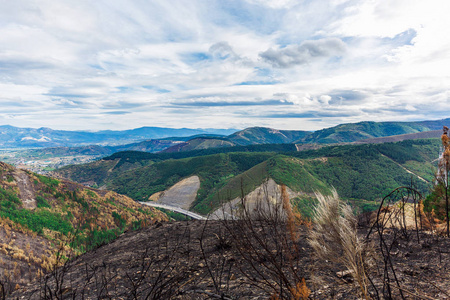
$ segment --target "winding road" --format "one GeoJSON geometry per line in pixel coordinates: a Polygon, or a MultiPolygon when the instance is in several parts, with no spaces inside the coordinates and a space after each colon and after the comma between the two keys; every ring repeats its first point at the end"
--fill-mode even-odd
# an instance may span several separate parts
{"type": "Polygon", "coordinates": [[[158,208],[161,208],[169,210],[183,214],[188,216],[194,219],[201,220],[206,220],[207,218],[198,214],[192,212],[181,208],[165,204],[163,204],[152,202],[138,202],[141,204],[158,208]]]}

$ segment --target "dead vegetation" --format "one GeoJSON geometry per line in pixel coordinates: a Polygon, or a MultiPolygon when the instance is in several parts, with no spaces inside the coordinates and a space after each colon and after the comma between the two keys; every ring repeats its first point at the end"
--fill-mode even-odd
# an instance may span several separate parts
{"type": "Polygon", "coordinates": [[[369,280],[368,275],[375,262],[375,254],[373,251],[373,246],[370,240],[365,240],[358,235],[357,228],[357,220],[352,211],[351,207],[343,203],[339,198],[336,191],[333,189],[333,194],[329,196],[324,196],[320,194],[316,194],[318,201],[314,217],[314,226],[310,233],[309,242],[313,249],[316,256],[322,260],[331,262],[346,269],[342,274],[350,275],[354,280],[358,287],[362,298],[367,299],[371,298],[368,291],[369,285],[369,280]]]}
{"type": "MultiPolygon", "coordinates": [[[[433,231],[427,216],[422,210],[420,204],[421,198],[411,187],[404,187],[396,190],[384,199],[377,213],[366,218],[366,225],[357,222],[350,209],[341,202],[336,194],[325,197],[318,194],[319,204],[313,224],[303,220],[297,212],[291,210],[286,192],[282,190],[278,205],[251,207],[242,202],[239,218],[227,218],[221,221],[194,221],[167,223],[158,223],[135,232],[127,232],[114,241],[66,262],[60,268],[55,268],[37,283],[18,289],[12,296],[22,299],[259,299],[450,299],[448,288],[450,284],[450,241],[433,231]]],[[[270,196],[261,201],[274,201],[270,196]]]]}
{"type": "Polygon", "coordinates": [[[166,220],[166,216],[161,212],[151,208],[143,207],[131,199],[115,193],[88,189],[80,185],[46,177],[23,170],[19,170],[9,165],[0,162],[0,288],[2,297],[40,277],[45,273],[53,272],[56,266],[60,266],[59,245],[64,244],[66,248],[63,257],[65,261],[68,257],[82,253],[91,245],[99,244],[118,235],[126,229],[136,228],[148,225],[158,220],[166,220]]]}

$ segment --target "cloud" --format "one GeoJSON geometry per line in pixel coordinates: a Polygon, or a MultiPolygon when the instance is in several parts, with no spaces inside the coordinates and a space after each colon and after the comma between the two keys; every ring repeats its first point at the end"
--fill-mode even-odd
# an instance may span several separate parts
{"type": "Polygon", "coordinates": [[[234,85],[274,85],[280,82],[276,81],[245,81],[243,82],[237,83],[234,85]]]}
{"type": "Polygon", "coordinates": [[[325,104],[325,105],[329,105],[329,103],[332,98],[331,96],[327,95],[321,95],[319,98],[321,102],[325,104]]]}
{"type": "Polygon", "coordinates": [[[290,45],[280,49],[270,49],[260,54],[260,57],[264,60],[270,63],[273,67],[282,68],[289,68],[294,66],[307,64],[319,59],[335,56],[339,56],[345,53],[346,46],[343,41],[337,38],[325,38],[327,39],[313,40],[306,41],[298,45],[290,45]]]}
{"type": "Polygon", "coordinates": [[[329,97],[328,103],[331,105],[338,104],[340,105],[352,103],[361,103],[368,98],[370,98],[368,94],[364,92],[356,90],[334,90],[336,91],[331,91],[328,93],[329,97]]]}
{"type": "Polygon", "coordinates": [[[16,58],[10,57],[6,56],[8,57],[2,58],[0,56],[0,72],[15,72],[18,70],[24,69],[24,68],[33,70],[52,69],[56,67],[52,64],[44,61],[40,61],[38,60],[36,61],[24,58],[16,58]]]}
{"type": "Polygon", "coordinates": [[[51,127],[65,129],[120,129],[144,126],[193,127],[227,127],[264,126],[295,129],[316,129],[344,122],[367,120],[397,120],[441,118],[448,111],[450,70],[450,40],[446,38],[450,20],[446,15],[450,8],[450,2],[445,0],[414,1],[402,0],[326,0],[300,1],[238,0],[234,1],[174,0],[135,1],[117,0],[88,2],[69,0],[54,1],[48,0],[36,1],[0,1],[0,120],[19,126],[51,127]]]}
{"type": "Polygon", "coordinates": [[[68,108],[72,108],[76,107],[81,108],[87,108],[90,106],[85,103],[81,101],[79,101],[72,100],[65,98],[54,98],[56,99],[52,99],[52,102],[56,104],[58,106],[68,108]]]}
{"type": "Polygon", "coordinates": [[[352,117],[358,114],[357,112],[340,112],[336,111],[336,112],[314,111],[306,111],[304,112],[297,112],[299,113],[294,112],[278,113],[262,115],[258,117],[271,118],[294,118],[298,119],[309,118],[339,118],[352,117]]]}
{"type": "Polygon", "coordinates": [[[296,1],[292,0],[280,0],[276,1],[266,0],[246,0],[247,2],[255,4],[267,6],[271,8],[281,9],[290,8],[296,5],[296,1]]]}
{"type": "Polygon", "coordinates": [[[105,114],[114,115],[123,115],[131,113],[128,111],[108,111],[106,112],[105,113],[105,114]]]}
{"type": "Polygon", "coordinates": [[[89,96],[84,94],[80,94],[62,93],[47,93],[44,95],[53,96],[51,97],[66,98],[88,98],[89,96]]]}
{"type": "Polygon", "coordinates": [[[199,101],[185,102],[181,102],[173,103],[173,105],[177,106],[200,107],[216,107],[239,106],[268,106],[289,105],[293,105],[293,103],[285,101],[277,100],[255,100],[251,101],[199,101]]]}
{"type": "Polygon", "coordinates": [[[223,42],[216,43],[212,45],[209,49],[209,51],[211,54],[213,58],[223,60],[231,58],[238,58],[238,57],[230,45],[225,41],[221,41],[223,42]]]}
{"type": "Polygon", "coordinates": [[[104,103],[102,107],[108,109],[115,108],[126,109],[141,108],[141,107],[146,105],[146,103],[142,103],[126,101],[116,101],[114,102],[104,103]]]}

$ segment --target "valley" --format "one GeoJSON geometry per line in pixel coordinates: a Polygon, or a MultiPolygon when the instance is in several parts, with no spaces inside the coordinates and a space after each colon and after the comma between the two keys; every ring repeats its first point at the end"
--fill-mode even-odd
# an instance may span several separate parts
{"type": "MultiPolygon", "coordinates": [[[[363,223],[373,219],[383,197],[399,187],[409,187],[420,193],[425,205],[420,213],[423,219],[429,220],[431,211],[442,212],[442,204],[429,197],[442,144],[434,130],[403,134],[412,130],[427,130],[417,125],[379,124],[364,124],[339,126],[330,133],[293,132],[252,128],[227,136],[194,136],[150,140],[117,146],[100,145],[3,151],[3,157],[22,169],[2,162],[0,173],[0,235],[3,242],[0,246],[0,261],[4,270],[0,283],[7,287],[7,292],[30,296],[41,291],[44,277],[46,287],[59,293],[55,270],[65,270],[64,276],[76,276],[80,279],[66,293],[82,293],[86,295],[123,295],[129,290],[143,295],[148,292],[136,282],[143,282],[176,299],[188,299],[223,293],[243,298],[264,295],[268,292],[262,283],[270,277],[265,269],[252,270],[252,265],[259,256],[270,257],[260,251],[290,256],[287,244],[301,246],[304,252],[295,263],[303,265],[320,264],[306,240],[316,215],[318,193],[330,198],[336,192],[359,218],[361,230],[369,230],[363,223]],[[278,240],[262,245],[247,257],[241,248],[243,235],[259,241],[256,232],[276,234],[278,240]],[[83,264],[117,286],[112,290],[98,282],[88,282],[89,272],[79,269],[83,264]],[[375,128],[386,126],[399,135],[385,136],[386,130],[368,135],[355,135],[353,130],[361,131],[368,127],[375,128]],[[161,281],[148,273],[151,268],[163,268],[174,281],[161,281]],[[259,276],[261,287],[249,293],[247,276],[259,276]],[[173,212],[184,214],[194,220],[169,224],[175,216],[173,212]],[[129,272],[142,272],[146,277],[124,280],[129,272]],[[228,288],[224,289],[215,281],[228,280],[228,288]],[[133,254],[123,250],[130,243],[134,243],[133,254]],[[228,268],[228,273],[218,273],[220,263],[228,268]],[[120,275],[117,280],[107,276],[108,271],[120,275]],[[317,143],[304,143],[313,134],[317,143]],[[287,220],[296,224],[294,229],[285,224],[287,220]],[[101,261],[109,261],[106,268],[99,265],[101,261]],[[139,265],[139,257],[150,263],[139,265]],[[125,268],[120,261],[128,262],[131,268],[125,268]],[[269,222],[253,223],[252,218],[269,222]],[[38,287],[32,277],[41,279],[38,287]],[[151,244],[154,249],[145,248],[143,244],[151,244]],[[161,255],[170,248],[171,255],[161,255]],[[173,286],[169,292],[164,286],[173,286]],[[342,141],[342,135],[350,138],[342,141]],[[38,174],[44,172],[51,177],[38,174]]],[[[322,295],[340,294],[341,299],[350,299],[357,294],[352,285],[338,287],[332,273],[320,273],[328,283],[325,287],[314,285],[307,267],[302,275],[288,270],[289,261],[283,263],[283,274],[290,274],[286,282],[301,282],[301,278],[306,278],[309,292],[320,300],[322,295]]],[[[436,251],[432,237],[423,232],[423,238],[431,245],[428,251],[436,251]]],[[[395,260],[397,272],[410,272],[400,260],[395,260]]],[[[426,227],[444,228],[436,218],[437,226],[426,220],[426,227]]],[[[440,288],[429,288],[428,295],[439,295],[440,288]]],[[[380,289],[382,284],[373,272],[376,289],[380,289]]],[[[408,285],[414,282],[407,273],[403,278],[408,285]]],[[[343,267],[334,266],[334,274],[343,267]]]]}
{"type": "MultiPolygon", "coordinates": [[[[149,201],[153,194],[167,191],[183,179],[193,176],[200,178],[200,186],[195,201],[191,202],[190,209],[205,215],[217,208],[219,204],[248,194],[268,179],[272,179],[278,184],[284,184],[297,193],[310,197],[314,195],[314,191],[328,193],[331,186],[336,188],[340,196],[356,203],[365,203],[360,208],[368,207],[366,201],[375,201],[396,187],[413,183],[422,193],[427,193],[434,176],[435,165],[434,160],[439,154],[440,141],[436,139],[427,140],[408,140],[396,143],[329,146],[314,150],[277,152],[268,148],[266,152],[232,152],[233,147],[228,147],[223,153],[209,154],[193,151],[185,153],[183,158],[178,158],[178,153],[149,154],[133,152],[118,153],[89,164],[67,167],[57,170],[54,174],[79,182],[109,189],[129,196],[138,201],[149,201]]],[[[216,153],[221,149],[214,149],[216,153]]]]}

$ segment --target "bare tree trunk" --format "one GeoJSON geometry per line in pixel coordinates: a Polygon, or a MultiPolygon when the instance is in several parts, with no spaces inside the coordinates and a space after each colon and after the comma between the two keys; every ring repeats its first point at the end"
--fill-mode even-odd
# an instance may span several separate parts
{"type": "Polygon", "coordinates": [[[449,179],[448,181],[449,167],[448,162],[446,162],[446,173],[445,192],[446,208],[446,212],[447,230],[447,237],[450,237],[450,227],[449,206],[448,189],[449,179]]]}

